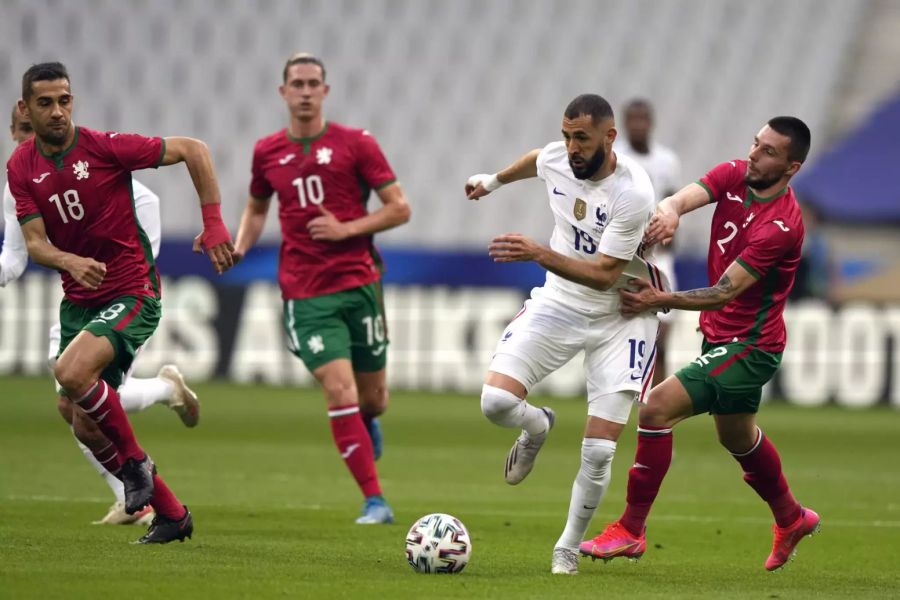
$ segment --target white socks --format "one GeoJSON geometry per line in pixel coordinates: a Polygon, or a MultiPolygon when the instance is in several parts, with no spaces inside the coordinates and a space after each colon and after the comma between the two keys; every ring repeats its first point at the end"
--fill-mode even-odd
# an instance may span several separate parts
{"type": "Polygon", "coordinates": [[[519,398],[514,394],[500,388],[484,385],[482,389],[481,404],[482,412],[491,422],[502,427],[522,429],[532,436],[547,432],[547,417],[544,411],[519,398]]]}
{"type": "Polygon", "coordinates": [[[595,438],[584,438],[582,444],[581,465],[573,486],[567,522],[564,531],[555,546],[577,551],[580,543],[584,538],[590,522],[608,487],[611,476],[611,464],[616,448],[616,442],[610,440],[595,438]]]}
{"type": "Polygon", "coordinates": [[[169,401],[173,392],[173,384],[167,380],[158,377],[143,379],[129,377],[118,389],[120,400],[123,408],[126,413],[140,412],[157,403],[169,401]]]}
{"type": "Polygon", "coordinates": [[[103,478],[112,491],[115,496],[117,501],[124,502],[124,488],[123,483],[103,467],[96,459],[89,448],[83,444],[76,438],[76,442],[88,461],[103,478]]]}

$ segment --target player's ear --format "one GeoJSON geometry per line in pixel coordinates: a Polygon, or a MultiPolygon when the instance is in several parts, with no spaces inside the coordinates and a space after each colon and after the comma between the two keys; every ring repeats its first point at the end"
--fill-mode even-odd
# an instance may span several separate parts
{"type": "Polygon", "coordinates": [[[785,173],[787,176],[791,177],[797,173],[801,169],[802,163],[798,161],[793,161],[790,165],[785,173]]]}
{"type": "Polygon", "coordinates": [[[323,96],[327,96],[330,90],[330,85],[326,84],[324,84],[323,87],[323,96]]]}
{"type": "Polygon", "coordinates": [[[28,112],[27,105],[23,99],[18,99],[16,104],[18,111],[20,117],[31,118],[28,112]]]}

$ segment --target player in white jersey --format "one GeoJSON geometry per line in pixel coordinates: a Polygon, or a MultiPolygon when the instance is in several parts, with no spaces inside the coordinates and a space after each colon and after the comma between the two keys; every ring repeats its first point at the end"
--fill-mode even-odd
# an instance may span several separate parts
{"type": "MultiPolygon", "coordinates": [[[[128,413],[139,412],[159,402],[174,410],[188,428],[196,426],[199,418],[199,404],[196,394],[188,388],[176,365],[162,366],[157,377],[143,379],[127,377],[118,391],[123,408],[128,413]]],[[[7,182],[3,192],[4,235],[0,257],[0,288],[21,277],[28,263],[28,255],[24,239],[16,214],[15,202],[7,182]]],[[[94,524],[147,524],[153,519],[153,509],[149,506],[131,516],[124,511],[124,491],[122,482],[100,465],[86,444],[103,446],[109,443],[97,429],[91,433],[94,438],[76,441],[87,459],[108,484],[116,499],[104,517],[94,524]]],[[[137,218],[149,239],[154,258],[158,256],[161,236],[159,198],[143,184],[133,179],[132,184],[137,218]]],[[[34,135],[30,122],[22,117],[14,105],[12,115],[10,129],[13,140],[19,145],[34,135]]],[[[60,339],[60,326],[58,322],[50,328],[48,360],[52,368],[58,354],[60,339]]],[[[59,395],[58,409],[71,428],[73,406],[68,398],[59,395]]]]}
{"type": "MultiPolygon", "coordinates": [[[[652,133],[654,126],[654,112],[650,101],[637,97],[626,104],[624,110],[625,135],[614,142],[614,150],[618,156],[627,156],[639,164],[647,173],[653,185],[657,204],[667,197],[672,195],[682,187],[680,160],[673,150],[652,140],[652,133]]],[[[660,316],[661,323],[657,346],[657,367],[654,373],[653,386],[661,383],[666,377],[665,362],[666,348],[669,326],[673,312],[660,316]]],[[[674,254],[670,245],[656,245],[654,249],[655,263],[668,279],[673,290],[678,286],[674,270],[674,254]]]]}
{"type": "Polygon", "coordinates": [[[490,366],[481,395],[482,411],[495,425],[523,430],[506,457],[505,480],[516,485],[528,475],[555,419],[552,409],[531,406],[525,399],[532,387],[583,350],[587,387],[587,421],[582,445],[580,469],[574,483],[566,526],[553,551],[551,572],[562,574],[578,573],[578,545],[610,482],[610,469],[617,442],[635,401],[647,390],[652,377],[658,321],[653,312],[626,319],[619,314],[619,290],[631,277],[643,277],[666,290],[667,285],[657,268],[645,259],[640,241],[655,207],[652,185],[646,173],[628,158],[619,157],[611,150],[616,133],[612,108],[601,96],[589,94],[576,97],[565,110],[562,124],[563,142],[554,142],[528,153],[499,173],[473,175],[465,185],[468,198],[477,199],[507,183],[536,176],[544,181],[555,222],[549,249],[518,233],[495,237],[488,250],[496,262],[534,261],[548,270],[545,286],[533,289],[531,297],[503,333],[490,366]]]}

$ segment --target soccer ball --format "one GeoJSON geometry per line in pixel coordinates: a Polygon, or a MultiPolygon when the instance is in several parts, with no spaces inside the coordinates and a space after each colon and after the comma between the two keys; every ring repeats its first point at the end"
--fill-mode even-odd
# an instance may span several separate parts
{"type": "Polygon", "coordinates": [[[415,571],[423,573],[460,573],[469,561],[472,546],[468,531],[460,520],[448,514],[434,513],[422,517],[413,524],[406,536],[406,553],[409,564],[415,571]]]}

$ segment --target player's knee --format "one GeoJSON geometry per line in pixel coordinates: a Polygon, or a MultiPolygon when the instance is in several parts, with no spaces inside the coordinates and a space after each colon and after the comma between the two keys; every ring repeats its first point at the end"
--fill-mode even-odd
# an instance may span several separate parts
{"type": "Polygon", "coordinates": [[[514,416],[514,412],[519,409],[523,400],[519,398],[511,392],[492,386],[484,385],[482,389],[481,402],[481,409],[483,414],[492,422],[498,425],[505,426],[510,426],[514,416]]]}
{"type": "Polygon", "coordinates": [[[605,439],[591,438],[584,438],[582,445],[582,449],[581,453],[583,466],[591,479],[599,479],[605,476],[614,457],[617,445],[615,441],[605,439]]]}
{"type": "Polygon", "coordinates": [[[641,405],[639,412],[639,423],[643,425],[657,427],[672,427],[677,421],[668,409],[665,403],[654,397],[652,393],[646,404],[641,405]]]}
{"type": "Polygon", "coordinates": [[[388,390],[386,386],[378,386],[368,389],[361,389],[359,392],[361,408],[366,415],[373,416],[377,416],[381,415],[387,410],[389,398],[388,390]]]}
{"type": "Polygon", "coordinates": [[[89,386],[91,382],[87,381],[84,372],[72,361],[62,359],[57,361],[53,368],[53,373],[56,380],[64,391],[69,395],[83,393],[89,386]]]}
{"type": "Polygon", "coordinates": [[[57,399],[57,408],[62,417],[68,424],[73,425],[73,405],[71,399],[61,395],[57,399]]]}
{"type": "Polygon", "coordinates": [[[337,378],[322,382],[322,386],[329,406],[345,406],[358,404],[359,402],[355,385],[352,381],[346,381],[337,378]]]}

